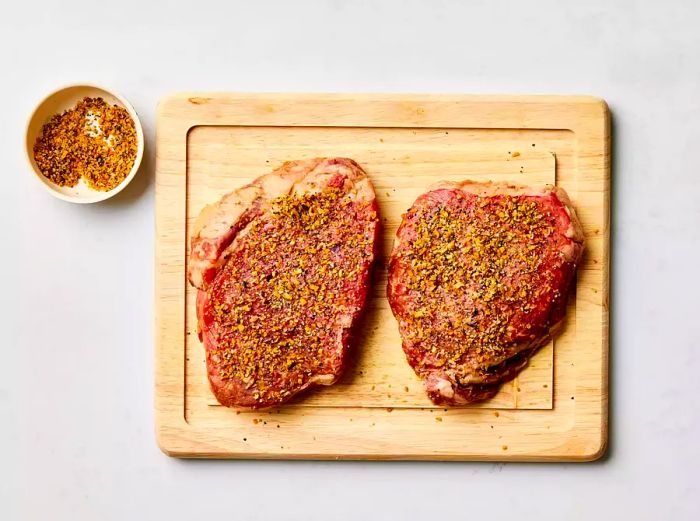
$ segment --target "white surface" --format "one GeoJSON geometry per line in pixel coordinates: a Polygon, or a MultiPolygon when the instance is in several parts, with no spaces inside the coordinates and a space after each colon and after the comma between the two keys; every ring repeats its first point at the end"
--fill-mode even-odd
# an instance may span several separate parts
{"type": "Polygon", "coordinates": [[[0,324],[4,339],[0,378],[0,447],[0,518],[10,520],[192,519],[223,515],[223,519],[459,519],[585,519],[700,520],[698,467],[700,463],[700,340],[697,305],[700,208],[697,153],[700,139],[700,2],[678,2],[492,2],[355,2],[320,2],[184,3],[167,11],[150,2],[86,3],[16,1],[4,5],[0,21],[0,93],[4,102],[0,128],[3,295],[0,324]],[[220,90],[589,93],[607,98],[614,115],[614,264],[611,449],[608,459],[595,464],[547,465],[180,461],[166,458],[156,447],[152,430],[153,149],[155,104],[164,93],[186,89],[220,90]],[[143,119],[149,149],[137,179],[116,199],[86,207],[55,200],[38,187],[23,159],[24,120],[35,103],[56,85],[83,80],[111,86],[129,98],[143,119]]]}

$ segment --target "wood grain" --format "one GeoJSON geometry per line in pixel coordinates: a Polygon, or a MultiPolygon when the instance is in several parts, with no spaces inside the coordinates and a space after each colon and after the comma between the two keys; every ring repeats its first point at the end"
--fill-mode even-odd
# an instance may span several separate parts
{"type": "Polygon", "coordinates": [[[184,94],[166,98],[159,106],[157,141],[156,426],[160,447],[168,454],[186,457],[430,459],[593,459],[603,452],[607,435],[607,308],[609,144],[607,107],[594,98],[546,97],[276,95],[184,94]],[[440,409],[431,404],[402,354],[397,327],[385,299],[386,273],[381,262],[377,270],[370,308],[354,353],[354,362],[339,384],[310,393],[281,408],[264,412],[238,412],[218,406],[207,386],[203,349],[197,338],[193,290],[184,283],[188,228],[204,205],[288,160],[316,156],[348,156],[358,161],[372,178],[378,195],[382,221],[382,257],[387,255],[402,212],[432,183],[445,179],[505,180],[529,184],[558,183],[570,193],[584,224],[587,251],[569,307],[564,333],[534,358],[528,369],[490,401],[475,407],[440,409]]]}

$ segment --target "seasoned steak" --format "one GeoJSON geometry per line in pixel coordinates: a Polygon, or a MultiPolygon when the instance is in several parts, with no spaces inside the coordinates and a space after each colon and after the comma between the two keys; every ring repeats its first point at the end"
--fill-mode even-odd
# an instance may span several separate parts
{"type": "Polygon", "coordinates": [[[388,299],[398,322],[407,361],[424,381],[429,396],[435,404],[465,404],[491,398],[503,382],[513,379],[537,350],[550,339],[553,331],[564,317],[568,292],[583,250],[583,233],[567,194],[560,188],[549,186],[538,188],[466,181],[462,183],[443,182],[419,197],[405,215],[397,233],[389,266],[388,299]]]}
{"type": "Polygon", "coordinates": [[[192,233],[188,279],[198,289],[197,308],[199,336],[205,347],[208,376],[213,393],[222,405],[252,408],[263,408],[282,403],[309,387],[334,384],[343,371],[348,353],[350,332],[365,303],[378,232],[377,205],[373,188],[364,171],[353,160],[341,158],[286,162],[282,167],[227,195],[202,211],[192,233]]]}

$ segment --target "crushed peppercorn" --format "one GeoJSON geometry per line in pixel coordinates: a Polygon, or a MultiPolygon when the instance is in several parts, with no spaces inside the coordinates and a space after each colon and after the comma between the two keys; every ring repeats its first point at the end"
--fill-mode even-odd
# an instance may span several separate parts
{"type": "Polygon", "coordinates": [[[559,297],[556,279],[564,259],[559,249],[551,247],[551,242],[560,240],[556,227],[556,216],[531,196],[505,196],[479,197],[457,190],[443,190],[426,204],[415,204],[403,218],[411,227],[399,249],[397,260],[401,274],[402,293],[400,310],[402,335],[413,346],[420,366],[441,368],[454,373],[456,380],[468,382],[473,370],[486,375],[512,355],[524,336],[534,339],[548,326],[546,313],[552,300],[559,297]]]}
{"type": "Polygon", "coordinates": [[[34,159],[39,169],[46,178],[60,186],[76,186],[82,178],[87,186],[97,191],[108,191],[119,185],[127,176],[134,165],[138,148],[137,136],[134,122],[126,109],[117,105],[110,105],[102,98],[85,97],[75,107],[53,116],[44,126],[33,147],[34,159]]]}
{"type": "Polygon", "coordinates": [[[343,356],[338,350],[340,326],[359,311],[366,288],[366,278],[373,254],[373,237],[370,231],[378,216],[370,203],[355,201],[339,188],[327,188],[320,192],[282,196],[272,201],[272,211],[253,221],[235,252],[220,271],[210,288],[208,302],[216,324],[217,348],[209,353],[216,365],[221,379],[239,379],[248,385],[257,401],[284,398],[305,385],[316,374],[335,374],[343,356]]]}

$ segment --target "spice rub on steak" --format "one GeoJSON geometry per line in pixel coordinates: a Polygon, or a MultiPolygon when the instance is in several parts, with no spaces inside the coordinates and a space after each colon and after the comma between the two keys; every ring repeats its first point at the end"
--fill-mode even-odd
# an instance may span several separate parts
{"type": "Polygon", "coordinates": [[[350,332],[365,304],[378,231],[377,205],[372,184],[358,164],[346,158],[320,158],[309,160],[287,162],[278,169],[227,195],[202,211],[192,233],[188,278],[198,290],[197,309],[199,336],[205,347],[208,376],[213,393],[222,405],[250,408],[262,408],[282,403],[309,387],[334,384],[343,372],[349,348],[350,332]]]}
{"type": "Polygon", "coordinates": [[[398,322],[404,351],[409,363],[425,383],[428,395],[435,404],[466,404],[490,398],[496,394],[501,384],[514,378],[538,349],[547,342],[564,317],[568,292],[583,250],[583,233],[568,196],[562,189],[552,186],[535,188],[502,184],[465,181],[461,183],[442,182],[418,198],[405,215],[397,233],[389,265],[388,296],[392,310],[398,322]]]}

